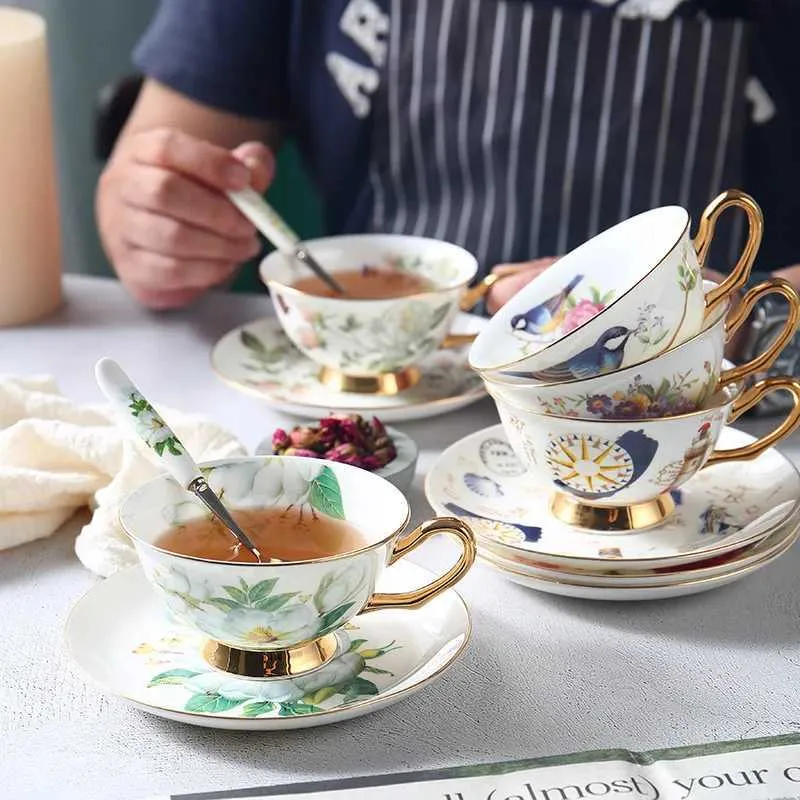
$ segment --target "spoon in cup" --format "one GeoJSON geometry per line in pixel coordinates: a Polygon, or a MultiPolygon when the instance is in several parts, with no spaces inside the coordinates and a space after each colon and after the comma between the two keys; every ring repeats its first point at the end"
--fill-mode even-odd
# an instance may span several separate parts
{"type": "Polygon", "coordinates": [[[342,295],[346,293],[342,286],[325,270],[319,264],[302,244],[299,238],[263,197],[250,187],[244,190],[228,192],[228,197],[234,204],[280,252],[292,256],[305,264],[337,294],[342,295]]]}
{"type": "Polygon", "coordinates": [[[237,546],[244,546],[261,564],[263,560],[259,551],[247,535],[236,522],[207,482],[200,469],[176,435],[116,362],[108,358],[101,358],[95,366],[95,376],[100,389],[117,410],[122,413],[132,429],[160,459],[162,464],[181,486],[198,497],[232,534],[238,541],[237,546]]]}

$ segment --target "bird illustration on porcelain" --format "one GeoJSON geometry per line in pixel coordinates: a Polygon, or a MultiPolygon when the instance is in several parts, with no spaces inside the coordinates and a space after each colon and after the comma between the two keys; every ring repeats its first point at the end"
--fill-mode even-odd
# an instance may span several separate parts
{"type": "Polygon", "coordinates": [[[729,522],[730,516],[728,510],[722,506],[711,504],[700,513],[701,531],[703,534],[723,535],[736,528],[729,522]]]}
{"type": "Polygon", "coordinates": [[[624,359],[626,343],[637,331],[623,326],[613,326],[602,333],[594,344],[563,362],[541,370],[527,373],[511,373],[519,377],[525,376],[548,382],[559,382],[577,379],[585,379],[611,372],[620,368],[624,359]]]}
{"type": "Polygon", "coordinates": [[[658,442],[645,434],[642,430],[625,432],[615,440],[607,440],[595,435],[578,433],[563,434],[551,440],[545,449],[545,460],[554,477],[554,484],[566,492],[584,499],[599,499],[611,497],[623,489],[634,484],[652,463],[658,449],[658,442]]]}
{"type": "Polygon", "coordinates": [[[560,328],[568,309],[568,297],[583,279],[584,275],[575,275],[563,289],[542,303],[528,310],[527,312],[515,315],[511,319],[511,326],[512,330],[526,333],[535,336],[544,336],[554,333],[560,328]]]}

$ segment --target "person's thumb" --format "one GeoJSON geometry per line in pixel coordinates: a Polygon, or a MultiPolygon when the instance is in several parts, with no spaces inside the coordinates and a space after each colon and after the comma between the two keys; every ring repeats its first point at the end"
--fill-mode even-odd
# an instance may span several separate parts
{"type": "Polygon", "coordinates": [[[265,192],[272,182],[275,170],[275,160],[271,150],[261,142],[246,142],[233,150],[233,155],[248,167],[251,173],[251,187],[260,193],[265,192]]]}

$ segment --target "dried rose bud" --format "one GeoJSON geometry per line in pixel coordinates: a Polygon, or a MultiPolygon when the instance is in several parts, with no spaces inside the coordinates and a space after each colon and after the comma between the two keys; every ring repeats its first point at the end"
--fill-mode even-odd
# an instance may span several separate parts
{"type": "Polygon", "coordinates": [[[313,444],[316,435],[313,429],[306,427],[297,427],[289,434],[291,443],[294,447],[307,447],[313,444]]]}
{"type": "Polygon", "coordinates": [[[358,455],[358,450],[352,443],[342,443],[329,450],[326,454],[326,457],[330,458],[334,456],[347,457],[354,455],[358,455]]]}
{"type": "Polygon", "coordinates": [[[278,429],[273,433],[272,442],[273,450],[277,453],[287,448],[290,444],[290,438],[286,431],[282,429],[278,429]]]}
{"type": "Polygon", "coordinates": [[[372,471],[379,469],[383,466],[386,466],[377,457],[373,455],[363,457],[361,464],[362,468],[372,471]]]}
{"type": "Polygon", "coordinates": [[[319,427],[297,427],[288,433],[278,428],[273,435],[273,448],[275,453],[327,459],[333,461],[350,464],[369,470],[379,469],[392,461],[397,455],[395,446],[382,423],[374,416],[370,421],[357,414],[332,414],[320,420],[319,427]]]}
{"type": "Polygon", "coordinates": [[[286,449],[283,455],[304,457],[315,458],[321,458],[321,455],[313,450],[301,448],[289,447],[291,448],[286,449]]]}
{"type": "Polygon", "coordinates": [[[341,429],[343,437],[348,441],[360,445],[364,443],[365,439],[364,434],[360,429],[357,422],[350,420],[341,420],[341,429]]]}

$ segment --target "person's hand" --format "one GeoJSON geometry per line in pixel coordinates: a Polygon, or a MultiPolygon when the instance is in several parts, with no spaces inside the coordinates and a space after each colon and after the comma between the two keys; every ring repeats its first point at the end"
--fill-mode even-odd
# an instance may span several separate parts
{"type": "Polygon", "coordinates": [[[494,314],[512,297],[532,280],[552,265],[557,259],[553,257],[548,257],[515,264],[501,264],[493,268],[492,273],[501,277],[488,292],[486,300],[486,307],[489,314],[494,314]]]}
{"type": "Polygon", "coordinates": [[[270,150],[261,143],[247,143],[231,151],[170,128],[131,134],[114,155],[100,178],[96,199],[96,216],[103,246],[122,282],[143,305],[160,310],[188,305],[208,289],[228,281],[240,264],[255,256],[260,249],[254,226],[242,215],[223,192],[242,189],[249,185],[263,193],[273,178],[274,160],[270,150]]]}

